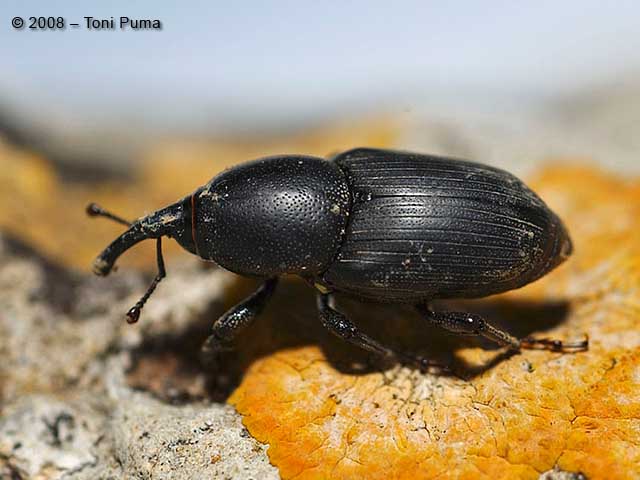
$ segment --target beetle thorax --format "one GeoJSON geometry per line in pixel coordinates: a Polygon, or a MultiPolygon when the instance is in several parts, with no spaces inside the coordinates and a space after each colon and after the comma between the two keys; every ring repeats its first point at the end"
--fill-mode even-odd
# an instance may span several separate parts
{"type": "Polygon", "coordinates": [[[349,190],[343,174],[333,163],[314,157],[288,157],[269,158],[231,169],[223,173],[193,194],[193,231],[198,254],[205,259],[212,260],[228,270],[245,275],[271,276],[286,273],[314,275],[326,269],[337,253],[346,225],[350,204],[349,190]]]}

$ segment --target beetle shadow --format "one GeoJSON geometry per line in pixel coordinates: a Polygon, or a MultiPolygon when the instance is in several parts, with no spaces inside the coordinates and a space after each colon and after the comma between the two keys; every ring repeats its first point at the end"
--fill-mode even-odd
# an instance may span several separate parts
{"type": "MultiPolygon", "coordinates": [[[[302,281],[285,278],[261,316],[235,340],[235,350],[223,354],[213,363],[204,363],[200,354],[201,345],[209,334],[214,321],[232,306],[250,295],[259,284],[255,281],[239,277],[226,291],[223,303],[216,301],[180,335],[149,338],[133,352],[133,366],[127,374],[131,387],[143,389],[170,403],[182,403],[197,400],[224,402],[240,383],[248,368],[259,359],[278,352],[313,345],[320,348],[331,367],[343,374],[362,375],[395,367],[395,361],[381,359],[345,342],[329,333],[318,320],[314,290],[302,281]]],[[[486,339],[449,333],[421,318],[412,306],[369,303],[338,297],[338,307],[366,333],[396,350],[420,355],[433,362],[449,367],[450,373],[441,370],[442,375],[451,374],[468,380],[481,374],[513,355],[486,339]],[[481,360],[471,363],[458,353],[468,347],[479,347],[486,351],[481,360]]],[[[494,325],[520,338],[554,327],[564,320],[569,310],[566,302],[552,303],[510,300],[495,297],[471,301],[438,302],[433,309],[467,311],[481,314],[494,325]]]]}

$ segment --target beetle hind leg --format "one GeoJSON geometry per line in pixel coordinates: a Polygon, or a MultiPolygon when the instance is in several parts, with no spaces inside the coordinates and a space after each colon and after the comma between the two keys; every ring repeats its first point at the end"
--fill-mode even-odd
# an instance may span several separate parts
{"type": "Polygon", "coordinates": [[[416,307],[419,312],[424,318],[446,330],[455,333],[463,335],[478,335],[486,338],[502,346],[507,346],[512,349],[517,350],[521,348],[521,344],[519,340],[510,334],[491,325],[483,319],[480,315],[462,312],[435,312],[431,310],[425,305],[417,305],[416,307]]]}
{"type": "Polygon", "coordinates": [[[345,341],[372,353],[385,357],[390,357],[395,358],[403,362],[417,366],[422,370],[427,370],[432,367],[440,369],[446,370],[446,367],[434,361],[418,356],[393,350],[368,336],[358,329],[358,328],[350,319],[340,312],[335,309],[333,305],[333,295],[326,293],[322,293],[317,295],[317,303],[320,320],[324,327],[328,329],[331,333],[345,341]]]}
{"type": "Polygon", "coordinates": [[[415,306],[420,314],[429,321],[451,332],[463,335],[475,335],[484,337],[502,346],[506,346],[513,350],[530,349],[542,349],[568,353],[588,350],[588,338],[579,342],[564,342],[550,338],[536,339],[529,337],[519,339],[509,333],[495,327],[483,319],[480,315],[462,312],[435,312],[429,309],[427,305],[423,304],[415,306]]]}
{"type": "Polygon", "coordinates": [[[262,311],[274,293],[279,278],[275,277],[267,280],[253,293],[247,298],[230,309],[214,322],[211,335],[206,340],[202,347],[202,351],[203,359],[206,363],[214,359],[217,355],[223,351],[231,350],[232,342],[239,333],[251,324],[262,311]]]}

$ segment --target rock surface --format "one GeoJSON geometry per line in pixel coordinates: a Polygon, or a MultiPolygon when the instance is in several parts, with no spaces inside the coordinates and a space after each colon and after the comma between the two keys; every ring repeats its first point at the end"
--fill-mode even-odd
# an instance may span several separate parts
{"type": "Polygon", "coordinates": [[[140,278],[127,275],[103,282],[53,266],[20,243],[0,236],[0,353],[3,359],[1,365],[0,474],[3,478],[80,479],[111,478],[278,478],[276,469],[269,464],[263,447],[249,436],[232,407],[202,398],[177,406],[157,399],[152,393],[142,391],[126,378],[137,350],[160,341],[168,335],[179,335],[192,326],[193,319],[206,320],[207,313],[219,310],[214,303],[231,277],[222,272],[206,270],[194,262],[175,269],[165,286],[165,299],[150,304],[144,316],[155,319],[139,329],[123,328],[123,313],[143,286],[140,278]],[[51,290],[51,283],[63,283],[67,287],[51,290]]]}

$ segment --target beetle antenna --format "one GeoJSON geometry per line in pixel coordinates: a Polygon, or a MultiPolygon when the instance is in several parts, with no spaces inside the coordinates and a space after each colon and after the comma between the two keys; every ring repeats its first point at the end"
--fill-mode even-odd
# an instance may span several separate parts
{"type": "Polygon", "coordinates": [[[165,267],[162,252],[161,237],[158,237],[156,243],[157,262],[158,272],[145,293],[140,299],[126,314],[128,323],[132,324],[138,321],[143,307],[156,288],[159,283],[166,275],[165,267]]]}
{"type": "Polygon", "coordinates": [[[91,203],[87,205],[86,210],[87,215],[94,217],[99,216],[107,218],[117,222],[126,226],[131,226],[131,222],[128,221],[114,214],[103,209],[102,207],[95,203],[91,203]]]}

